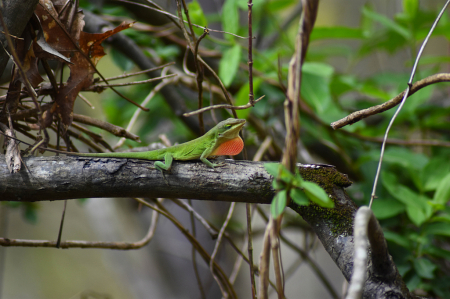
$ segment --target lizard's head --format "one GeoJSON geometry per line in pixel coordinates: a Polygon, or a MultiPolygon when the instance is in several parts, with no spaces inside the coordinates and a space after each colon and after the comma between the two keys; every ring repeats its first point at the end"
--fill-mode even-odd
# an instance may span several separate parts
{"type": "Polygon", "coordinates": [[[246,121],[243,119],[238,119],[230,118],[221,122],[216,126],[217,129],[216,134],[217,132],[217,137],[223,139],[233,139],[239,136],[239,133],[246,121]]]}

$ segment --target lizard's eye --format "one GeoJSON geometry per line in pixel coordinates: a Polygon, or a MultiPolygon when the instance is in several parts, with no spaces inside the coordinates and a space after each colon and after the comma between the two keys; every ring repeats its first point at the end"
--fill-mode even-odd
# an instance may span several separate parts
{"type": "Polygon", "coordinates": [[[225,128],[228,129],[232,127],[232,126],[228,124],[229,125],[225,125],[225,128]]]}

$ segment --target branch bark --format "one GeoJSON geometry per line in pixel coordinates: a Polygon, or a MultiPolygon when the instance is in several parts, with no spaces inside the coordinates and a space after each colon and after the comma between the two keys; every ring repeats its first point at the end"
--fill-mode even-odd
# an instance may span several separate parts
{"type": "MultiPolygon", "coordinates": [[[[153,167],[154,162],[134,159],[102,158],[67,156],[37,157],[29,157],[22,159],[26,165],[18,174],[9,174],[6,167],[4,157],[0,154],[0,201],[34,201],[61,200],[77,198],[114,197],[161,197],[244,202],[255,203],[270,203],[274,194],[272,187],[272,178],[265,170],[262,162],[239,161],[227,160],[224,167],[212,169],[197,161],[181,162],[175,161],[170,173],[162,174],[153,167]]],[[[335,175],[332,180],[337,176],[344,176],[331,166],[311,166],[298,164],[302,172],[310,176],[320,171],[327,170],[335,175]]],[[[323,175],[324,180],[328,179],[323,175]]]]}

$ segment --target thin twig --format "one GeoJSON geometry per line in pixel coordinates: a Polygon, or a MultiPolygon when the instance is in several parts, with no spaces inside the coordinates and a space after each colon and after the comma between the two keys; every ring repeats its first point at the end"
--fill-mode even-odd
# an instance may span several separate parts
{"type": "MultiPolygon", "coordinates": [[[[195,45],[194,56],[194,62],[197,70],[196,77],[197,86],[198,92],[198,109],[201,109],[203,105],[203,85],[202,85],[204,78],[204,69],[202,64],[198,61],[197,57],[199,56],[198,51],[199,46],[202,39],[209,33],[208,29],[205,28],[205,29],[203,33],[195,43],[195,38],[194,41],[195,45]]],[[[200,134],[204,134],[205,131],[203,119],[203,114],[199,112],[198,116],[199,122],[200,134]]]]}
{"type": "MultiPolygon", "coordinates": [[[[250,255],[248,256],[253,258],[253,247],[252,242],[249,241],[249,238],[252,239],[253,233],[252,229],[251,231],[251,226],[250,224],[250,229],[247,228],[247,232],[245,235],[242,247],[242,249],[240,250],[244,251],[246,247],[249,254],[250,255]]],[[[244,257],[243,255],[239,255],[236,260],[234,264],[232,272],[230,275],[230,281],[234,284],[236,278],[237,278],[243,259],[244,261],[244,257]]],[[[250,223],[251,225],[251,220],[253,217],[257,205],[250,205],[250,218],[250,223]]],[[[249,266],[253,268],[253,273],[256,274],[258,273],[258,269],[254,266],[253,260],[250,264],[250,260],[246,262],[250,265],[249,266]]],[[[256,296],[256,292],[255,290],[255,294],[256,296]]]]}
{"type": "Polygon", "coordinates": [[[259,290],[258,294],[260,299],[267,299],[268,297],[269,274],[270,254],[270,232],[272,225],[272,221],[269,221],[266,227],[263,240],[263,247],[260,256],[260,262],[259,269],[260,277],[259,290]]]}
{"type": "Polygon", "coordinates": [[[73,118],[74,121],[93,126],[98,127],[113,134],[114,135],[120,137],[124,137],[133,140],[140,143],[139,136],[133,134],[122,128],[100,120],[89,117],[84,115],[75,114],[74,113],[73,118]]]}
{"type": "Polygon", "coordinates": [[[439,140],[428,139],[420,140],[421,139],[413,140],[408,140],[398,139],[392,138],[384,140],[383,138],[366,136],[361,135],[356,133],[350,132],[343,130],[339,131],[340,132],[351,137],[370,142],[379,143],[387,142],[386,144],[396,145],[409,146],[421,146],[444,147],[450,147],[450,142],[443,141],[439,140]]]}
{"type": "Polygon", "coordinates": [[[140,81],[128,82],[124,83],[108,84],[94,84],[90,86],[87,90],[92,90],[96,91],[100,88],[101,89],[112,87],[127,86],[143,84],[153,82],[159,80],[167,79],[173,77],[177,76],[177,74],[169,74],[171,75],[162,76],[140,81]]]}
{"type": "MultiPolygon", "coordinates": [[[[167,217],[185,236],[195,247],[201,256],[205,261],[209,265],[211,261],[211,257],[203,247],[184,227],[161,203],[155,202],[159,210],[163,211],[163,215],[167,217]]],[[[219,277],[223,284],[227,289],[229,295],[233,298],[237,298],[235,291],[229,280],[225,274],[222,268],[213,260],[213,269],[215,274],[219,277]]],[[[149,204],[145,201],[140,202],[145,205],[149,204]]]]}
{"type": "MultiPolygon", "coordinates": [[[[205,292],[202,283],[200,275],[198,269],[196,258],[196,251],[194,246],[192,246],[191,253],[192,261],[195,275],[202,299],[206,299],[205,292]]],[[[196,230],[194,214],[193,212],[190,212],[190,218],[192,234],[196,239],[196,230]]],[[[188,200],[190,206],[192,206],[192,200],[188,200]]]]}
{"type": "Polygon", "coordinates": [[[336,299],[340,298],[336,291],[333,287],[332,284],[327,278],[316,262],[309,256],[307,252],[306,252],[289,240],[282,234],[280,234],[280,238],[283,243],[284,243],[293,250],[297,252],[301,257],[303,259],[307,262],[313,271],[315,273],[332,297],[336,299]]]}
{"type": "MultiPolygon", "coordinates": [[[[172,201],[184,209],[188,211],[193,213],[195,218],[200,222],[209,233],[213,239],[217,239],[219,230],[215,226],[211,224],[205,219],[196,211],[188,204],[185,201],[177,199],[172,199],[172,201]]],[[[250,265],[250,261],[244,254],[237,246],[233,241],[231,237],[229,236],[227,232],[224,233],[224,238],[228,241],[231,247],[235,250],[239,257],[243,259],[246,263],[250,265]]]]}
{"type": "Polygon", "coordinates": [[[172,201],[189,212],[191,214],[201,223],[208,232],[213,239],[216,239],[218,236],[217,229],[213,228],[198,212],[193,209],[191,205],[182,200],[178,199],[172,199],[172,201]]]}
{"type": "Polygon", "coordinates": [[[64,202],[62,214],[60,222],[59,232],[58,233],[56,244],[55,248],[60,248],[61,241],[63,228],[65,218],[65,214],[67,206],[67,200],[64,200],[64,202]]]}
{"type": "Polygon", "coordinates": [[[190,48],[188,44],[186,47],[185,54],[183,58],[183,65],[182,63],[183,70],[188,76],[195,77],[195,73],[191,72],[188,68],[187,65],[188,55],[190,51],[190,48]]]}
{"type": "Polygon", "coordinates": [[[224,298],[228,298],[228,294],[215,274],[213,270],[214,260],[217,254],[226,228],[228,224],[231,219],[236,203],[234,202],[233,201],[230,205],[228,213],[226,218],[220,230],[219,235],[217,240],[212,254],[211,255],[211,259],[209,264],[210,270],[214,278],[218,284],[221,290],[222,294],[224,298]]]}
{"type": "Polygon", "coordinates": [[[175,62],[171,62],[169,63],[152,68],[141,71],[136,72],[128,74],[124,74],[119,76],[107,78],[108,81],[117,80],[139,75],[141,74],[145,74],[149,72],[155,71],[159,69],[162,69],[171,65],[175,64],[175,62]]]}
{"type": "MultiPolygon", "coordinates": [[[[125,250],[139,249],[143,247],[149,243],[153,237],[156,229],[157,221],[159,217],[159,212],[154,211],[152,215],[152,219],[151,224],[147,233],[145,237],[139,241],[131,243],[129,242],[111,242],[89,241],[80,241],[76,240],[72,241],[64,241],[60,243],[60,248],[66,249],[71,248],[100,248],[104,249],[125,250]]],[[[0,238],[0,246],[31,247],[56,247],[56,241],[40,240],[8,239],[10,238],[0,238]]]]}
{"type": "MultiPolygon", "coordinates": [[[[187,21],[190,31],[193,42],[196,43],[196,38],[195,34],[189,14],[187,5],[186,4],[185,0],[182,0],[182,3],[183,7],[187,20],[187,21]]],[[[180,16],[181,18],[183,17],[181,16],[180,16]]]]}
{"type": "Polygon", "coordinates": [[[279,226],[281,223],[281,217],[275,219],[271,219],[271,221],[274,225],[271,228],[269,232],[270,236],[270,243],[272,254],[273,260],[273,264],[276,280],[277,291],[279,299],[284,299],[284,275],[282,267],[280,247],[279,238],[279,226]]]}
{"type": "Polygon", "coordinates": [[[252,0],[248,0],[248,37],[249,35],[248,42],[248,57],[249,79],[249,102],[253,107],[254,105],[254,99],[253,80],[253,61],[252,57],[253,51],[253,39],[251,38],[253,34],[252,31],[252,7],[253,5],[252,0]]]}
{"type": "MultiPolygon", "coordinates": [[[[216,109],[230,109],[234,111],[235,110],[243,110],[252,107],[251,103],[247,103],[246,105],[236,106],[225,104],[216,105],[207,107],[191,112],[183,114],[183,116],[187,117],[201,113],[202,113],[209,110],[216,109]]],[[[256,103],[260,101],[261,99],[265,97],[265,95],[264,95],[253,102],[256,103]]]]}
{"type": "Polygon", "coordinates": [[[80,93],[78,93],[77,96],[81,98],[91,109],[95,109],[95,108],[91,102],[85,97],[80,93]]]}
{"type": "MultiPolygon", "coordinates": [[[[194,55],[194,48],[190,41],[189,37],[185,28],[182,24],[183,20],[185,22],[182,18],[179,18],[169,13],[164,12],[161,7],[152,1],[148,0],[147,1],[159,9],[156,9],[146,6],[124,0],[119,0],[126,3],[128,3],[146,7],[150,9],[156,10],[164,14],[168,15],[170,20],[183,31],[186,41],[194,55]],[[180,20],[179,24],[176,20],[180,20]]],[[[229,105],[233,105],[233,101],[231,99],[229,94],[220,78],[212,67],[210,67],[198,54],[195,58],[199,61],[207,68],[218,82],[227,101],[229,105]]],[[[181,16],[181,8],[177,0],[177,9],[180,16],[181,16]]],[[[233,118],[237,118],[236,112],[232,109],[233,118]]],[[[205,29],[203,26],[199,28],[205,29]]],[[[198,25],[193,24],[194,27],[198,25]]],[[[203,113],[201,111],[197,113],[203,113]]],[[[211,31],[213,30],[207,29],[211,31]]]]}
{"type": "Polygon", "coordinates": [[[262,143],[261,144],[254,156],[254,161],[261,161],[264,154],[269,148],[272,143],[272,139],[270,136],[266,136],[266,137],[262,143]]]}
{"type": "Polygon", "coordinates": [[[87,135],[92,139],[95,141],[93,142],[100,144],[104,147],[111,151],[113,151],[113,150],[110,145],[106,142],[100,134],[97,134],[82,126],[78,124],[73,122],[71,125],[73,128],[87,135]]]}

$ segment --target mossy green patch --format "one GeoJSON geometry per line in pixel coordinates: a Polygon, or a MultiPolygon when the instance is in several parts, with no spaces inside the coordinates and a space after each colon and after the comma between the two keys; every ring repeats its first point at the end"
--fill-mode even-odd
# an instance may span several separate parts
{"type": "Polygon", "coordinates": [[[356,205],[346,196],[345,191],[341,188],[350,186],[351,182],[346,175],[341,174],[333,167],[322,167],[316,168],[300,167],[299,170],[302,177],[308,181],[314,182],[321,186],[335,203],[335,208],[325,208],[313,203],[307,206],[299,206],[294,203],[290,203],[290,207],[300,214],[308,223],[320,224],[322,223],[327,225],[320,225],[324,230],[326,226],[334,236],[339,235],[347,236],[353,234],[353,220],[356,209],[356,205]],[[339,196],[344,196],[348,198],[347,202],[344,203],[338,200],[338,194],[342,192],[339,196]]]}

